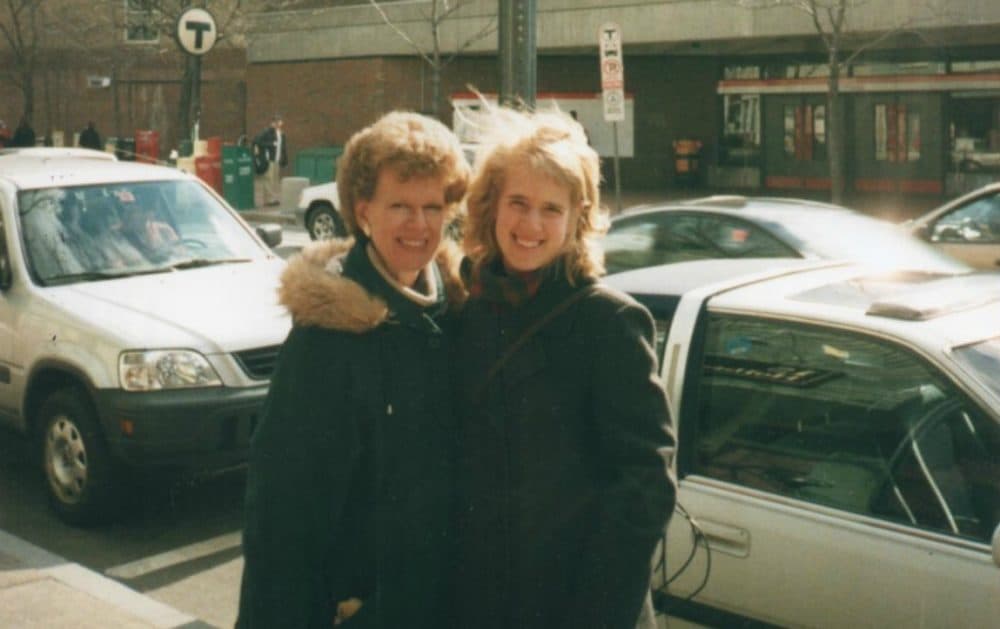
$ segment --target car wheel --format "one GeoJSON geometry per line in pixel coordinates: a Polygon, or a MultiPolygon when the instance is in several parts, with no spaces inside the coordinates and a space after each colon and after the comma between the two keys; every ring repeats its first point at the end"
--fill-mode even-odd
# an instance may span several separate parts
{"type": "Polygon", "coordinates": [[[339,214],[328,204],[320,204],[315,206],[310,212],[308,222],[308,231],[312,240],[328,240],[337,237],[342,237],[346,236],[346,230],[339,214]]]}
{"type": "Polygon", "coordinates": [[[90,401],[77,389],[61,389],[50,395],[40,407],[41,453],[49,503],[58,516],[68,523],[76,525],[94,524],[112,518],[116,495],[112,461],[90,401]]]}

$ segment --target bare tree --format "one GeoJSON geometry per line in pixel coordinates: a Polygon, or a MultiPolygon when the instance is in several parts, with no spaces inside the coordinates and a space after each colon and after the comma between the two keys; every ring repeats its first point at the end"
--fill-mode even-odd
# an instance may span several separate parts
{"type": "Polygon", "coordinates": [[[370,4],[379,14],[384,22],[398,34],[406,43],[410,45],[431,69],[431,109],[436,117],[441,118],[441,77],[444,70],[456,57],[476,42],[497,31],[496,14],[491,15],[481,28],[459,44],[452,52],[446,52],[442,50],[441,32],[444,24],[464,8],[472,4],[474,0],[428,0],[429,10],[420,9],[423,21],[430,33],[430,48],[422,46],[392,19],[384,6],[390,3],[369,0],[370,4]]]}
{"type": "Polygon", "coordinates": [[[870,0],[737,0],[740,6],[750,9],[792,8],[808,14],[825,48],[828,68],[826,117],[831,188],[831,201],[841,204],[845,188],[844,155],[845,139],[840,94],[840,81],[847,68],[862,54],[890,38],[913,28],[921,19],[916,16],[911,16],[893,27],[878,34],[866,38],[851,32],[847,25],[851,10],[870,3],[870,0]]]}
{"type": "Polygon", "coordinates": [[[35,75],[41,53],[45,27],[44,0],[4,0],[0,10],[0,32],[3,38],[3,42],[10,53],[12,64],[1,72],[23,95],[23,106],[22,115],[29,120],[33,118],[35,105],[35,75]]]}

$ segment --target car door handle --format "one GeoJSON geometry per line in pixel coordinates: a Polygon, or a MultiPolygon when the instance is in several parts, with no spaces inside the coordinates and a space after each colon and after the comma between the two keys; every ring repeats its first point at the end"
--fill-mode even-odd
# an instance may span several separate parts
{"type": "Polygon", "coordinates": [[[707,520],[697,520],[697,525],[711,549],[737,557],[748,557],[750,549],[750,535],[748,530],[742,528],[707,520]]]}

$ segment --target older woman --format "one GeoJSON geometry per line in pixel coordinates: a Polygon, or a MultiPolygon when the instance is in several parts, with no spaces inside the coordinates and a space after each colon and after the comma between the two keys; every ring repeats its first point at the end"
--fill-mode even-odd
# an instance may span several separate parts
{"type": "Polygon", "coordinates": [[[439,627],[442,616],[452,489],[453,431],[448,390],[448,349],[439,323],[446,310],[446,269],[434,262],[446,223],[465,191],[469,172],[457,139],[439,122],[411,113],[390,113],[351,138],[339,163],[340,212],[355,241],[316,244],[288,264],[279,296],[293,315],[294,326],[283,347],[264,413],[252,439],[243,544],[245,559],[238,627],[439,627]]]}
{"type": "Polygon", "coordinates": [[[559,114],[526,114],[500,109],[489,114],[485,127],[493,132],[479,156],[467,196],[466,257],[462,271],[471,295],[462,314],[455,366],[461,383],[459,565],[456,599],[460,607],[458,626],[485,628],[634,628],[648,591],[651,555],[673,508],[676,489],[668,468],[674,445],[665,395],[657,379],[652,317],[639,303],[597,282],[603,263],[593,240],[607,222],[599,204],[599,160],[578,123],[559,114]]]}

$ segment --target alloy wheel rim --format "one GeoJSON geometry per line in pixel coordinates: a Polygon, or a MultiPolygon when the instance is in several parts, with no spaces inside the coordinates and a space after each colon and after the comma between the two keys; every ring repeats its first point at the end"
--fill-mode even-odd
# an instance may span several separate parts
{"type": "Polygon", "coordinates": [[[46,437],[45,454],[47,475],[51,486],[61,501],[65,503],[74,504],[80,501],[87,481],[87,454],[83,438],[77,426],[67,416],[59,416],[52,423],[46,437]]]}
{"type": "Polygon", "coordinates": [[[317,240],[326,240],[335,237],[335,223],[333,217],[328,213],[324,212],[317,215],[313,223],[313,232],[317,240]]]}

